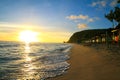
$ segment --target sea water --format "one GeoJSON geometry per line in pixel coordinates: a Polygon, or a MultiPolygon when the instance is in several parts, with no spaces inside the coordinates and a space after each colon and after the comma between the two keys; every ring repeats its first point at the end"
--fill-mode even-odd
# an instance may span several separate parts
{"type": "Polygon", "coordinates": [[[64,74],[69,67],[69,64],[66,60],[70,59],[69,58],[69,51],[71,47],[71,45],[70,44],[66,44],[50,43],[36,43],[26,44],[18,42],[2,42],[4,41],[0,42],[0,80],[2,79],[3,80],[46,80],[47,78],[54,77],[58,75],[64,74]]]}

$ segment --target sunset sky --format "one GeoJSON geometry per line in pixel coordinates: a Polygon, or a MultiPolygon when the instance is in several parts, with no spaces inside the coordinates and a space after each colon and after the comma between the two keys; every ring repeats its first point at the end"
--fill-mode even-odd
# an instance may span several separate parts
{"type": "Polygon", "coordinates": [[[79,31],[87,29],[105,28],[109,28],[112,27],[112,23],[105,18],[104,15],[110,11],[116,4],[117,0],[0,0],[0,40],[7,41],[19,41],[18,36],[19,38],[19,33],[25,30],[31,30],[38,33],[38,38],[40,42],[60,42],[67,41],[73,33],[79,31]]]}

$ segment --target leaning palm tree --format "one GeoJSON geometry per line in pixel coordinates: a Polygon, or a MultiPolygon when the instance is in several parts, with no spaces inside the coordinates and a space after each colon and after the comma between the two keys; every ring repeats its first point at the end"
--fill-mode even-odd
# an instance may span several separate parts
{"type": "Polygon", "coordinates": [[[110,12],[111,13],[106,14],[105,17],[110,21],[113,23],[113,28],[114,26],[114,13],[112,9],[110,12]]]}
{"type": "MultiPolygon", "coordinates": [[[[119,7],[115,7],[114,11],[112,10],[107,14],[105,16],[107,19],[113,23],[113,28],[115,28],[114,25],[115,27],[115,22],[117,22],[119,26],[120,22],[120,8],[119,7]]],[[[113,36],[113,40],[115,40],[114,32],[117,30],[112,30],[113,36]]],[[[118,5],[120,2],[120,0],[117,0],[118,5]]],[[[119,34],[120,36],[120,33],[119,34]]]]}
{"type": "Polygon", "coordinates": [[[114,16],[115,21],[119,23],[118,24],[120,23],[120,8],[119,7],[115,7],[114,16]]]}
{"type": "MultiPolygon", "coordinates": [[[[108,20],[112,22],[113,26],[113,28],[115,28],[114,25],[114,18],[115,16],[113,10],[111,10],[110,13],[109,13],[106,15],[105,16],[108,20]]],[[[113,36],[110,37],[113,39],[114,42],[115,38],[114,33],[113,31],[113,36]]],[[[108,41],[108,38],[105,39],[108,41]]],[[[108,36],[108,34],[105,35],[108,36]]],[[[108,43],[108,42],[107,41],[107,43],[108,43]]]]}
{"type": "Polygon", "coordinates": [[[118,0],[118,3],[120,3],[120,0],[118,0]]]}

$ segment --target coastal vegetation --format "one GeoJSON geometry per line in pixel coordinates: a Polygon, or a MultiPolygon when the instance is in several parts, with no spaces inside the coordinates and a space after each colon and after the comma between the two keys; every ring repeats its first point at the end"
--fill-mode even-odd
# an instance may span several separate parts
{"type": "Polygon", "coordinates": [[[103,42],[107,43],[118,42],[116,43],[120,42],[120,9],[119,4],[120,6],[120,0],[118,0],[117,5],[117,7],[116,5],[112,11],[111,9],[109,13],[104,15],[105,17],[106,18],[111,22],[113,23],[112,27],[111,27],[108,29],[98,29],[84,30],[79,32],[75,32],[70,38],[68,42],[71,43],[81,43],[96,42],[100,42],[98,43],[103,42]]]}
{"type": "Polygon", "coordinates": [[[106,29],[94,29],[92,30],[86,30],[74,33],[70,38],[68,42],[71,43],[81,43],[87,40],[92,39],[92,38],[101,34],[106,34],[104,33],[108,30],[106,29]]]}

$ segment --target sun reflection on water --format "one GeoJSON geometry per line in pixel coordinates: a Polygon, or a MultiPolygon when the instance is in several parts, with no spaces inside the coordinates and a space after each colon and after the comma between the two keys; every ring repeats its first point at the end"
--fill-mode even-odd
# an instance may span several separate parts
{"type": "Polygon", "coordinates": [[[27,43],[24,48],[25,52],[24,57],[24,64],[22,70],[24,73],[23,77],[20,78],[22,79],[26,79],[24,80],[29,79],[41,79],[38,77],[39,76],[35,77],[36,70],[35,72],[36,67],[33,63],[32,61],[32,57],[29,56],[30,53],[31,55],[30,51],[31,53],[31,49],[29,44],[27,43]]]}
{"type": "Polygon", "coordinates": [[[31,51],[30,52],[30,47],[28,43],[26,43],[25,46],[25,53],[30,53],[31,51]]]}
{"type": "Polygon", "coordinates": [[[32,59],[29,55],[31,51],[29,44],[26,44],[25,47],[25,61],[31,61],[32,59]]]}

